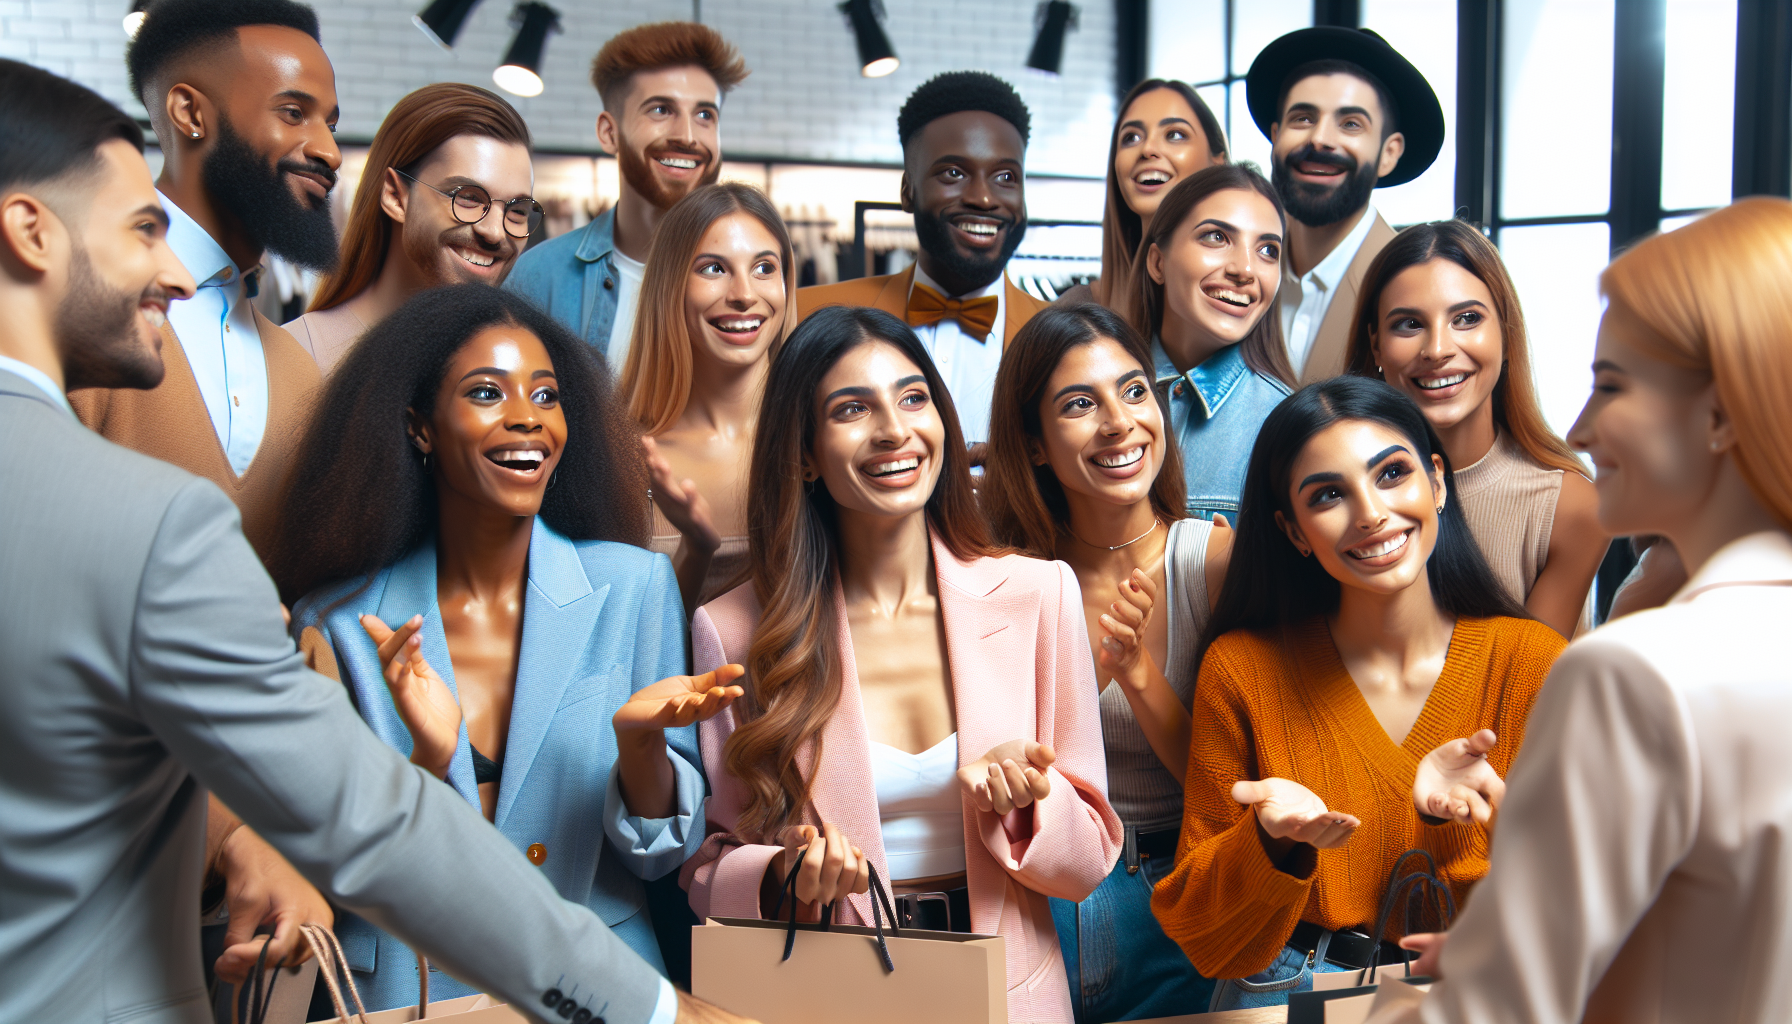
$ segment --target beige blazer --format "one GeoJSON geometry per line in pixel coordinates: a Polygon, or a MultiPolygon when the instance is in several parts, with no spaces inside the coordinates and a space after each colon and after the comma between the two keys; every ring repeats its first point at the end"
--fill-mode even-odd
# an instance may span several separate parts
{"type": "MultiPolygon", "coordinates": [[[[1376,211],[1369,231],[1331,300],[1299,380],[1302,386],[1343,374],[1352,327],[1356,322],[1356,311],[1361,287],[1371,263],[1397,234],[1376,211]]],[[[1285,265],[1284,273],[1290,273],[1285,265]]]]}
{"type": "MultiPolygon", "coordinates": [[[[1047,897],[1081,901],[1099,886],[1119,856],[1124,828],[1107,800],[1106,768],[1093,667],[1077,581],[1067,565],[1015,555],[960,561],[935,538],[933,548],[953,691],[961,768],[1001,743],[1022,737],[1053,746],[1057,759],[1048,771],[1052,792],[1029,811],[1001,817],[964,805],[966,868],[973,930],[1005,937],[1010,1021],[1072,1021],[1068,984],[1047,897]]],[[[804,823],[834,823],[888,876],[865,717],[844,603],[836,589],[835,610],[842,669],[840,700],[823,734],[821,764],[798,754],[812,792],[804,823]]],[[[699,745],[713,792],[707,803],[708,836],[681,876],[697,916],[759,918],[760,881],[779,848],[733,831],[746,799],[746,789],[725,767],[722,749],[736,726],[732,709],[699,726],[699,745]]],[[[750,583],[701,608],[692,625],[693,660],[698,673],[745,660],[760,614],[750,583]]],[[[870,902],[853,895],[839,913],[845,923],[872,923],[870,902]]]]}

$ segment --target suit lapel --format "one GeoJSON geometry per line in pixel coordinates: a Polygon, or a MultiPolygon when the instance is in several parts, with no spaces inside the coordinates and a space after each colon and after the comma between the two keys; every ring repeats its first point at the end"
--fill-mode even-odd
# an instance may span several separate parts
{"type": "Polygon", "coordinates": [[[1043,307],[1036,299],[1018,286],[1004,272],[1005,301],[1004,308],[1003,341],[1004,351],[1010,345],[1018,331],[1043,307]]]}
{"type": "MultiPolygon", "coordinates": [[[[1377,211],[1372,224],[1330,302],[1300,377],[1300,384],[1305,385],[1342,374],[1361,286],[1370,265],[1395,234],[1377,211]]],[[[1269,315],[1278,315],[1275,309],[1269,315]]]]}
{"type": "Polygon", "coordinates": [[[934,536],[933,547],[959,740],[959,767],[971,764],[1000,743],[1019,738],[1033,738],[1037,730],[1037,688],[1033,670],[1036,658],[1039,592],[1012,585],[1005,567],[995,558],[962,562],[934,536]]]}
{"type": "Polygon", "coordinates": [[[494,824],[502,828],[539,752],[567,686],[572,682],[607,597],[609,585],[593,588],[585,573],[576,546],[537,517],[532,528],[522,636],[511,715],[494,824]]]}
{"type": "MultiPolygon", "coordinates": [[[[420,653],[438,673],[458,702],[458,691],[437,597],[436,544],[432,538],[416,548],[391,567],[373,614],[390,628],[397,629],[415,615],[423,615],[420,653]]],[[[342,623],[343,633],[358,638],[357,647],[365,649],[372,674],[364,676],[373,682],[362,695],[371,701],[375,685],[384,699],[376,703],[384,720],[376,730],[396,746],[408,756],[412,743],[386,688],[373,644],[357,621],[342,623]]],[[[471,762],[471,748],[463,722],[446,781],[477,809],[480,805],[471,762]]]]}
{"type": "Polygon", "coordinates": [[[887,277],[872,304],[876,308],[883,310],[906,321],[907,303],[912,287],[914,275],[914,265],[912,264],[901,272],[887,277]]]}

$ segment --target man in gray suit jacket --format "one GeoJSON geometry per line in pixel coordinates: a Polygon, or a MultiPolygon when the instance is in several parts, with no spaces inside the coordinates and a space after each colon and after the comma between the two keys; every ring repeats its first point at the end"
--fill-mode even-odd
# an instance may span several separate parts
{"type": "Polygon", "coordinates": [[[0,438],[0,730],[0,1020],[202,1023],[211,1017],[202,984],[195,910],[204,855],[206,790],[213,790],[324,893],[426,953],[444,969],[538,1019],[629,1024],[738,1020],[674,990],[585,908],[561,900],[543,876],[458,795],[392,751],[362,724],[341,688],[308,671],[283,627],[275,590],[241,533],[236,507],[210,482],[107,442],[81,426],[68,407],[64,388],[153,386],[162,374],[157,330],[170,300],[191,292],[194,282],[171,253],[135,124],[92,92],[21,63],[0,60],[0,438]]]}

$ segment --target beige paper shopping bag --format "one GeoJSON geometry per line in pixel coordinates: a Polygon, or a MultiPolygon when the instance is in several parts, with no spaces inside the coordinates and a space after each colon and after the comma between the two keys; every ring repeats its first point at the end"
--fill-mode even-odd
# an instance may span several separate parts
{"type": "Polygon", "coordinates": [[[692,994],[732,1011],[771,1024],[833,1024],[844,1019],[859,1024],[1007,1024],[1005,943],[1002,937],[907,929],[884,938],[894,969],[887,971],[878,951],[876,929],[853,926],[798,925],[789,960],[783,960],[788,926],[785,922],[750,919],[714,918],[692,928],[692,994]]]}
{"type": "Polygon", "coordinates": [[[418,967],[425,986],[418,1006],[409,1006],[370,1012],[365,1010],[334,934],[321,926],[306,924],[301,929],[318,962],[320,975],[325,979],[337,1015],[314,1024],[405,1024],[421,1020],[451,1020],[458,1024],[527,1024],[527,1019],[515,1010],[487,995],[479,994],[432,1002],[427,997],[428,962],[419,954],[418,967]]]}

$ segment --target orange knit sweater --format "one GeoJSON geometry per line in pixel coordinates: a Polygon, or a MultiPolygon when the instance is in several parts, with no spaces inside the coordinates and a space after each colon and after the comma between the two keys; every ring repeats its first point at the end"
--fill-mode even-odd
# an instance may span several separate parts
{"type": "Polygon", "coordinates": [[[1488,760],[1503,778],[1519,748],[1528,712],[1565,639],[1540,622],[1512,618],[1458,620],[1442,672],[1404,744],[1394,745],[1345,669],[1323,617],[1274,634],[1234,630],[1212,643],[1200,671],[1193,706],[1193,738],[1185,783],[1185,808],[1176,865],[1154,890],[1152,905],[1156,918],[1204,976],[1242,979],[1269,967],[1301,919],[1329,929],[1372,930],[1387,878],[1400,854],[1415,847],[1430,850],[1459,905],[1487,870],[1489,834],[1478,825],[1425,826],[1412,806],[1411,789],[1419,759],[1440,744],[1491,727],[1500,739],[1488,760]],[[1354,814],[1362,824],[1342,848],[1323,850],[1299,844],[1279,870],[1262,847],[1253,812],[1230,798],[1235,781],[1286,778],[1311,789],[1330,809],[1354,814]]]}

